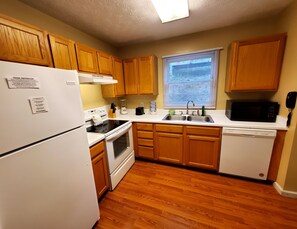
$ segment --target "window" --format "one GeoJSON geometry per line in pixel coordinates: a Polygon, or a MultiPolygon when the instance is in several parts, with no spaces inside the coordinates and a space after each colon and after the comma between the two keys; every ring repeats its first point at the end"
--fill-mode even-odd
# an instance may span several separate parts
{"type": "Polygon", "coordinates": [[[215,50],[194,53],[175,56],[164,57],[163,60],[164,74],[163,72],[164,80],[164,108],[184,108],[189,100],[194,101],[196,107],[199,106],[204,106],[208,108],[215,108],[216,102],[217,80],[219,49],[215,50]]]}

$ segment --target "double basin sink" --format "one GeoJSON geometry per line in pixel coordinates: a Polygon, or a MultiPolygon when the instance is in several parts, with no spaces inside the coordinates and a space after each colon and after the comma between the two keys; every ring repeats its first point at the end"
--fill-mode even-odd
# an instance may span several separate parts
{"type": "Polygon", "coordinates": [[[173,115],[167,114],[162,120],[179,121],[186,121],[195,122],[199,122],[214,123],[213,119],[208,115],[204,116],[184,115],[173,115]]]}

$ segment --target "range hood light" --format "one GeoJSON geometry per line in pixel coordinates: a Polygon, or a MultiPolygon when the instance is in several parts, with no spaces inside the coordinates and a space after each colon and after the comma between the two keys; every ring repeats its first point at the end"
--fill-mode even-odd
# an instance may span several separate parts
{"type": "Polygon", "coordinates": [[[114,84],[118,83],[118,81],[113,79],[111,76],[97,75],[94,74],[78,73],[80,85],[81,84],[114,84]]]}
{"type": "Polygon", "coordinates": [[[181,19],[187,17],[189,17],[189,13],[188,0],[152,0],[152,2],[163,24],[164,23],[169,22],[175,20],[181,19]]]}

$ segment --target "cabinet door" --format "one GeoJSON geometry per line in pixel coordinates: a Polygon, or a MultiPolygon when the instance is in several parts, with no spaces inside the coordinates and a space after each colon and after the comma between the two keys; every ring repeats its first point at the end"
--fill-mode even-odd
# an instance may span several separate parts
{"type": "Polygon", "coordinates": [[[240,41],[236,41],[231,44],[229,64],[229,69],[226,84],[226,91],[277,91],[279,80],[285,47],[286,35],[284,34],[274,36],[240,41]]]}
{"type": "Polygon", "coordinates": [[[98,66],[96,50],[87,46],[77,43],[75,44],[77,57],[78,63],[78,70],[80,71],[92,73],[98,73],[98,66]]]}
{"type": "Polygon", "coordinates": [[[158,160],[177,164],[182,164],[183,162],[183,135],[181,134],[177,134],[167,133],[157,132],[155,141],[157,158],[158,160]]]}
{"type": "Polygon", "coordinates": [[[74,43],[74,41],[55,35],[51,34],[49,36],[50,46],[51,48],[54,65],[55,68],[59,68],[63,69],[72,70],[72,69],[76,70],[78,69],[74,43]]]}
{"type": "Polygon", "coordinates": [[[126,95],[134,95],[138,94],[138,72],[138,68],[137,59],[133,58],[134,59],[127,59],[123,61],[124,67],[124,73],[125,85],[126,95]]]}
{"type": "Polygon", "coordinates": [[[118,58],[114,57],[113,58],[113,78],[119,81],[118,82],[117,84],[105,85],[103,85],[101,86],[102,90],[102,96],[106,98],[112,98],[122,96],[126,95],[125,94],[125,87],[124,82],[123,69],[122,60],[118,58]]]}
{"type": "Polygon", "coordinates": [[[118,80],[118,82],[119,83],[115,84],[115,92],[116,96],[124,96],[125,94],[125,85],[123,71],[123,67],[122,60],[118,58],[114,57],[113,60],[114,71],[113,75],[114,79],[118,80]]]}
{"type": "Polygon", "coordinates": [[[98,154],[93,160],[92,158],[92,164],[94,177],[97,195],[97,198],[100,198],[104,192],[108,189],[109,185],[108,180],[106,162],[106,157],[105,152],[98,154]]]}
{"type": "Polygon", "coordinates": [[[112,56],[101,51],[97,51],[97,53],[99,72],[101,74],[108,75],[112,75],[113,73],[112,56]]]}
{"type": "Polygon", "coordinates": [[[109,185],[108,175],[107,164],[105,149],[104,142],[102,141],[91,147],[90,152],[90,154],[92,159],[92,163],[94,178],[96,189],[98,199],[99,198],[101,197],[104,192],[108,189],[109,185]]]}
{"type": "Polygon", "coordinates": [[[139,94],[149,94],[156,95],[157,93],[157,86],[156,61],[156,57],[152,56],[148,56],[150,57],[142,57],[138,58],[139,74],[139,94]]]}
{"type": "Polygon", "coordinates": [[[218,170],[218,165],[220,146],[220,139],[218,138],[202,136],[188,135],[186,136],[185,147],[186,165],[193,166],[191,167],[203,168],[213,170],[218,170]]]}
{"type": "Polygon", "coordinates": [[[0,51],[0,59],[10,61],[47,66],[51,66],[50,55],[48,48],[48,45],[45,32],[39,29],[17,21],[12,19],[7,19],[0,16],[0,40],[1,44],[0,51]]]}

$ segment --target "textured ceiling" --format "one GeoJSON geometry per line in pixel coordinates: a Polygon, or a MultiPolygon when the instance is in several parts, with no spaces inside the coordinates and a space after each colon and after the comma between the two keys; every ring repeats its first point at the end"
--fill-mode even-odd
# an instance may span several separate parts
{"type": "Polygon", "coordinates": [[[131,44],[152,41],[193,33],[240,23],[249,21],[274,15],[278,13],[290,4],[293,0],[189,0],[189,5],[190,17],[168,23],[162,24],[150,0],[52,0],[20,0],[23,2],[76,28],[111,44],[115,46],[125,46],[131,44]]]}

